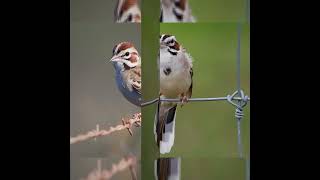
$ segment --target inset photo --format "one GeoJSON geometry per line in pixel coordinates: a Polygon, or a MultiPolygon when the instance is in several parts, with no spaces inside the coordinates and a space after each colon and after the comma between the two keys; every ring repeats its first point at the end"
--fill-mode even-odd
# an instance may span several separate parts
{"type": "Polygon", "coordinates": [[[233,22],[240,21],[247,22],[249,19],[249,0],[160,0],[160,6],[161,11],[160,16],[160,22],[167,23],[184,23],[207,22],[233,22]]]}
{"type": "Polygon", "coordinates": [[[202,23],[190,24],[178,23],[172,24],[168,23],[160,24],[160,34],[159,38],[160,44],[159,57],[160,90],[159,94],[161,99],[158,109],[158,113],[155,120],[155,128],[154,133],[156,142],[161,154],[166,157],[175,157],[179,156],[186,157],[243,157],[249,154],[249,135],[250,113],[249,103],[250,89],[249,25],[236,23],[202,23]]]}
{"type": "MultiPolygon", "coordinates": [[[[140,105],[142,97],[141,92],[141,28],[139,23],[115,23],[113,13],[118,1],[94,1],[72,0],[70,3],[70,160],[71,180],[88,179],[111,179],[118,180],[134,178],[139,180],[141,176],[140,170],[141,154],[141,122],[142,122],[140,105]]],[[[127,15],[124,11],[122,15],[127,15]]]]}
{"type": "Polygon", "coordinates": [[[141,23],[141,8],[140,1],[142,0],[114,0],[117,1],[117,2],[115,6],[114,13],[114,21],[117,23],[141,23]]]}

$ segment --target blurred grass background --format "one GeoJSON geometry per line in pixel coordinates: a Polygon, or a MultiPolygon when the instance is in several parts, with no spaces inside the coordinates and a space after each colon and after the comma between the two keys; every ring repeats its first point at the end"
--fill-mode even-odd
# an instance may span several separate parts
{"type": "Polygon", "coordinates": [[[237,158],[181,158],[181,180],[194,180],[198,179],[207,180],[246,180],[246,164],[245,160],[237,158]]]}
{"type": "MultiPolygon", "coordinates": [[[[178,42],[184,46],[193,58],[194,62],[193,93],[192,97],[221,97],[233,93],[236,89],[236,62],[237,40],[237,23],[197,23],[195,24],[187,23],[185,24],[160,24],[160,33],[175,35],[178,42]]],[[[171,152],[164,156],[169,157],[182,156],[183,158],[190,157],[221,157],[228,158],[237,157],[237,125],[234,114],[236,109],[226,101],[216,101],[214,102],[193,102],[189,103],[182,108],[177,107],[175,143],[171,152]]],[[[245,24],[242,31],[241,38],[241,87],[247,95],[250,95],[250,90],[249,39],[249,26],[245,24]]],[[[249,102],[244,111],[245,115],[242,121],[242,139],[245,157],[249,152],[249,144],[250,104],[249,102]]]]}
{"type": "MultiPolygon", "coordinates": [[[[159,9],[160,5],[160,0],[142,0],[142,22],[141,26],[142,36],[141,42],[142,54],[142,96],[145,102],[154,99],[158,97],[159,89],[159,81],[158,74],[157,61],[159,46],[159,29],[160,31],[159,20],[160,13],[159,9]]],[[[159,157],[159,152],[154,142],[153,133],[154,120],[157,104],[154,104],[149,106],[141,108],[142,114],[142,127],[141,138],[142,142],[141,151],[141,175],[142,179],[149,180],[154,179],[154,160],[159,157]]]]}
{"type": "Polygon", "coordinates": [[[192,10],[192,14],[196,17],[198,23],[199,22],[235,22],[240,20],[245,22],[248,18],[249,12],[249,8],[248,4],[250,0],[188,0],[190,6],[192,10]]]}

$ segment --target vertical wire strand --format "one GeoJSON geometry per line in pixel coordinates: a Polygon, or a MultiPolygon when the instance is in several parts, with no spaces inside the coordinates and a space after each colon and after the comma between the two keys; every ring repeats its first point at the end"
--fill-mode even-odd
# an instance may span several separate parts
{"type": "MultiPolygon", "coordinates": [[[[237,33],[237,59],[236,57],[237,65],[237,83],[238,95],[240,95],[241,90],[240,69],[241,62],[240,58],[241,54],[241,21],[238,22],[237,33]]],[[[238,153],[241,159],[243,155],[242,150],[241,133],[241,118],[237,118],[237,128],[238,134],[237,132],[238,142],[238,153]]],[[[239,101],[239,105],[241,106],[241,101],[239,101]]]]}
{"type": "MultiPolygon", "coordinates": [[[[247,155],[246,162],[246,180],[250,180],[250,155],[247,155]]],[[[250,0],[246,0],[246,10],[245,8],[246,14],[247,22],[250,28],[250,0]]],[[[250,128],[249,129],[250,131],[250,128]]]]}
{"type": "Polygon", "coordinates": [[[238,134],[237,132],[238,142],[238,152],[241,159],[243,156],[242,148],[241,133],[241,121],[239,117],[237,120],[237,130],[238,134]]]}
{"type": "Polygon", "coordinates": [[[240,61],[241,57],[240,59],[241,53],[241,29],[242,31],[241,26],[241,21],[238,22],[237,33],[237,86],[238,92],[239,94],[241,90],[241,86],[240,73],[241,73],[240,71],[241,59],[240,61]]]}

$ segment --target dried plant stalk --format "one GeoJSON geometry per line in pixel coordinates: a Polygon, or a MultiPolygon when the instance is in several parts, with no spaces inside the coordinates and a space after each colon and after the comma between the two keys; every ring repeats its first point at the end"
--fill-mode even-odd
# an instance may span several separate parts
{"type": "Polygon", "coordinates": [[[134,126],[139,127],[141,126],[141,113],[135,113],[132,117],[132,118],[125,120],[126,119],[122,118],[122,124],[114,127],[111,127],[107,130],[99,130],[99,126],[97,126],[97,129],[93,130],[90,131],[85,134],[81,134],[75,137],[70,137],[70,144],[72,144],[83,141],[93,138],[96,138],[100,136],[105,136],[109,135],[114,132],[119,131],[126,129],[128,130],[131,136],[132,136],[132,132],[131,129],[132,125],[136,125],[134,126]]]}
{"type": "Polygon", "coordinates": [[[132,156],[129,156],[120,160],[117,164],[113,164],[111,169],[109,170],[101,170],[101,167],[99,168],[99,162],[100,162],[100,167],[101,165],[101,161],[100,161],[98,161],[98,168],[89,173],[88,177],[82,180],[108,180],[112,177],[119,172],[123,171],[127,168],[130,168],[131,173],[132,177],[133,180],[137,180],[136,173],[133,167],[136,166],[137,161],[135,156],[131,155],[132,156]]]}

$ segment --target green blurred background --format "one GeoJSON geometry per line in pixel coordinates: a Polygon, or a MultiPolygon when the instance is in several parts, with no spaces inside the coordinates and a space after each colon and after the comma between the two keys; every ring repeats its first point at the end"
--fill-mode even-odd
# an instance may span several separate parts
{"type": "MultiPolygon", "coordinates": [[[[222,97],[233,93],[237,88],[236,77],[237,37],[237,23],[197,23],[195,24],[160,24],[160,33],[175,35],[178,42],[187,49],[194,61],[193,64],[194,75],[193,80],[193,93],[192,97],[222,97]]],[[[197,157],[238,157],[237,150],[237,123],[235,119],[235,108],[226,101],[216,101],[212,102],[190,102],[182,108],[178,106],[176,120],[176,130],[175,143],[171,152],[168,156],[197,157]]],[[[249,42],[249,26],[243,23],[241,38],[241,86],[245,93],[250,95],[250,87],[249,42]]],[[[250,113],[250,104],[249,102],[244,111],[245,115],[242,121],[242,139],[245,157],[249,152],[249,135],[250,113]]]]}
{"type": "Polygon", "coordinates": [[[189,2],[190,8],[191,6],[193,17],[194,15],[197,20],[197,22],[235,22],[240,20],[245,22],[248,18],[249,14],[249,8],[248,3],[249,5],[250,0],[188,0],[189,2]]]}
{"type": "MultiPolygon", "coordinates": [[[[159,89],[159,81],[158,74],[157,61],[159,46],[159,33],[160,25],[159,27],[160,0],[142,0],[142,6],[141,41],[141,47],[142,51],[141,55],[142,59],[142,96],[145,102],[154,99],[158,97],[159,89]]],[[[159,153],[157,148],[154,143],[153,132],[154,119],[157,105],[155,104],[141,108],[142,115],[141,142],[141,179],[146,180],[150,180],[154,179],[154,160],[159,157],[159,153]]]]}

